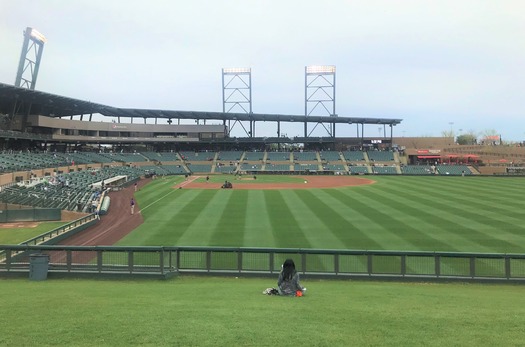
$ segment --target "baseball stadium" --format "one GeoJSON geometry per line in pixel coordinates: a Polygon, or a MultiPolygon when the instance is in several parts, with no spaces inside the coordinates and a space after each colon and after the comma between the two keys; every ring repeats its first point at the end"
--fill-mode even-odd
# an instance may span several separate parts
{"type": "Polygon", "coordinates": [[[399,137],[394,129],[403,119],[340,116],[335,113],[335,66],[306,66],[305,71],[305,115],[252,113],[250,68],[223,68],[222,72],[223,111],[215,112],[123,108],[35,90],[44,38],[28,27],[15,85],[0,83],[0,281],[3,294],[0,345],[282,345],[281,324],[288,314],[296,317],[295,331],[287,338],[306,345],[521,345],[524,319],[525,239],[523,190],[525,166],[525,147],[504,145],[499,138],[486,139],[482,144],[458,145],[453,137],[399,137]],[[277,281],[284,260],[292,258],[307,292],[302,298],[274,297],[260,294],[277,281]],[[302,127],[301,137],[287,137],[280,126],[291,123],[302,127]],[[257,125],[274,126],[276,137],[257,137],[257,125]],[[315,116],[312,109],[320,105],[328,114],[315,116]],[[30,46],[34,46],[38,57],[29,60],[30,46]],[[234,128],[245,135],[233,137],[234,128]],[[323,88],[323,98],[315,93],[323,88]]]}

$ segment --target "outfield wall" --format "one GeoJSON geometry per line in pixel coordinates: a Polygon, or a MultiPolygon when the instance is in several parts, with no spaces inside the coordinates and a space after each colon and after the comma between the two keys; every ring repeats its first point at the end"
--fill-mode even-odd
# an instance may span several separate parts
{"type": "Polygon", "coordinates": [[[18,209],[4,209],[0,210],[0,223],[13,222],[42,221],[61,221],[61,209],[55,208],[20,208],[18,209]]]}
{"type": "Polygon", "coordinates": [[[325,278],[399,280],[406,281],[457,281],[525,283],[525,254],[493,254],[471,253],[334,250],[299,249],[235,248],[198,247],[156,247],[54,246],[0,245],[0,275],[25,274],[29,271],[29,254],[46,254],[50,257],[49,274],[78,276],[87,274],[96,275],[149,275],[166,277],[181,273],[192,274],[250,276],[277,276],[285,259],[290,258],[294,259],[298,273],[307,278],[325,278]]]}

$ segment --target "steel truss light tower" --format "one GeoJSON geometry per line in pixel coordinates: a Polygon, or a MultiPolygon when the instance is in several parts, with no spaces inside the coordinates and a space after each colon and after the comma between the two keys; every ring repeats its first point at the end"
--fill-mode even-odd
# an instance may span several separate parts
{"type": "MultiPolygon", "coordinates": [[[[336,70],[335,66],[314,66],[305,66],[305,117],[312,115],[321,116],[326,115],[332,117],[336,117],[336,106],[335,102],[336,88],[336,70]]],[[[322,122],[318,122],[308,134],[308,129],[307,122],[304,123],[304,136],[308,138],[318,125],[324,127],[330,137],[335,137],[335,123],[331,122],[327,119],[328,127],[322,122]]]]}
{"type": "Polygon", "coordinates": [[[34,90],[36,83],[41,59],[44,45],[47,41],[44,35],[43,35],[33,28],[27,27],[24,33],[24,40],[15,82],[15,86],[34,90]]]}
{"type": "MultiPolygon", "coordinates": [[[[226,113],[234,112],[252,114],[252,108],[251,75],[251,68],[222,68],[222,85],[223,107],[223,112],[226,113]]],[[[231,121],[228,119],[228,136],[229,136],[234,126],[238,123],[249,137],[255,137],[255,123],[252,121],[249,122],[249,131],[245,128],[241,121],[237,120],[231,125],[231,121]]]]}

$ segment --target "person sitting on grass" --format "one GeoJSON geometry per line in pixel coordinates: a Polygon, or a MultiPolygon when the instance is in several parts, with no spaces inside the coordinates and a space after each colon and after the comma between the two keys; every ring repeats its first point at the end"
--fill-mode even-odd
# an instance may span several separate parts
{"type": "Polygon", "coordinates": [[[279,295],[296,296],[302,296],[306,289],[300,285],[299,275],[295,268],[294,260],[290,259],[286,259],[282,266],[282,269],[279,275],[278,280],[278,289],[279,295]]]}

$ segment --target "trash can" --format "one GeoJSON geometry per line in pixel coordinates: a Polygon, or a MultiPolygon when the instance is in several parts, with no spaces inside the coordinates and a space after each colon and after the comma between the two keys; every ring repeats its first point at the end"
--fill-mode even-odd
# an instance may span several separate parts
{"type": "Polygon", "coordinates": [[[49,255],[45,254],[31,254],[30,257],[30,264],[29,279],[36,281],[46,280],[48,272],[49,266],[49,255]]]}

